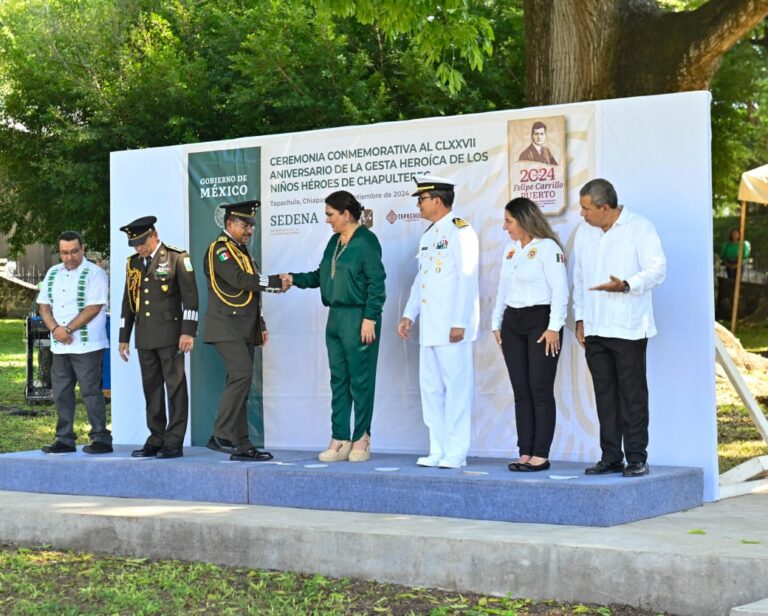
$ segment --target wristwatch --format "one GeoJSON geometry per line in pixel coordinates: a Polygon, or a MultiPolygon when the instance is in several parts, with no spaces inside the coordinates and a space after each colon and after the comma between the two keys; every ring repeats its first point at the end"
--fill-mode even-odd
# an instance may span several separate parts
{"type": "Polygon", "coordinates": [[[74,332],[73,331],[69,326],[65,326],[65,332],[69,335],[70,335],[74,332]]]}
{"type": "Polygon", "coordinates": [[[630,287],[629,283],[625,280],[623,281],[622,281],[624,286],[622,292],[626,294],[630,292],[630,287]]]}

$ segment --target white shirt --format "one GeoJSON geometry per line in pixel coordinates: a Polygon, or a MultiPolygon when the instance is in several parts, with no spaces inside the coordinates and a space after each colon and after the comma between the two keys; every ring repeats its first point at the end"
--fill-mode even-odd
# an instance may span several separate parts
{"type": "Polygon", "coordinates": [[[494,310],[492,316],[492,330],[500,330],[505,307],[520,308],[541,305],[550,305],[549,330],[558,331],[564,326],[567,311],[568,297],[568,282],[564,255],[557,243],[550,238],[532,239],[524,248],[517,240],[511,243],[505,248],[494,310]]]}
{"type": "Polygon", "coordinates": [[[49,269],[42,283],[37,299],[37,303],[50,305],[55,321],[65,326],[87,305],[102,305],[100,312],[85,326],[72,333],[73,341],[69,344],[64,344],[51,337],[51,349],[54,354],[80,354],[108,348],[109,344],[106,328],[106,306],[108,299],[108,279],[103,269],[84,259],[76,270],[67,270],[63,264],[57,264],[49,269]],[[78,300],[78,293],[82,289],[83,297],[78,300]]]}
{"type": "Polygon", "coordinates": [[[664,280],[666,272],[666,259],[656,229],[650,221],[624,207],[615,223],[607,232],[583,222],[577,230],[572,257],[574,261],[574,283],[573,292],[575,321],[583,320],[584,334],[635,340],[651,337],[657,333],[653,316],[651,290],[664,280]],[[630,289],[629,293],[594,291],[590,288],[610,281],[610,274],[628,282],[630,289]]]}
{"type": "Polygon", "coordinates": [[[449,338],[451,328],[464,328],[464,337],[461,343],[473,342],[476,338],[479,320],[479,300],[478,281],[479,245],[477,233],[465,222],[450,212],[434,223],[422,236],[417,256],[419,269],[411,289],[410,294],[403,316],[413,322],[421,313],[420,332],[420,345],[434,346],[451,344],[449,338]]]}

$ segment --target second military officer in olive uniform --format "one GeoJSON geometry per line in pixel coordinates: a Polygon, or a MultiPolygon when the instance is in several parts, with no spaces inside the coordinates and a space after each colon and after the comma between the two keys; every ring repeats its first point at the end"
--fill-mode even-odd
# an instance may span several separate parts
{"type": "Polygon", "coordinates": [[[129,344],[131,333],[135,325],[135,344],[138,354],[146,405],[146,419],[150,435],[142,448],[132,452],[133,457],[177,458],[183,456],[183,443],[188,421],[188,395],[183,354],[192,350],[198,323],[198,295],[191,259],[185,250],[161,243],[154,225],[158,219],[153,216],[138,219],[119,229],[128,235],[128,243],[138,251],[126,260],[126,284],[123,297],[119,335],[119,353],[124,362],[129,360],[129,344]],[[166,391],[168,398],[168,415],[166,420],[166,391]]]}
{"type": "MultiPolygon", "coordinates": [[[[230,460],[263,461],[273,458],[270,453],[256,448],[249,439],[247,415],[247,401],[251,384],[255,347],[267,343],[268,333],[261,312],[261,292],[269,288],[268,277],[260,275],[258,266],[248,251],[247,244],[252,235],[258,201],[249,201],[241,203],[221,205],[225,211],[224,230],[209,247],[204,260],[204,271],[208,281],[208,305],[204,325],[204,342],[214,344],[227,369],[227,378],[220,400],[213,434],[207,443],[208,448],[232,455],[230,460]]],[[[281,284],[278,277],[274,277],[272,286],[279,289],[281,284]]]]}

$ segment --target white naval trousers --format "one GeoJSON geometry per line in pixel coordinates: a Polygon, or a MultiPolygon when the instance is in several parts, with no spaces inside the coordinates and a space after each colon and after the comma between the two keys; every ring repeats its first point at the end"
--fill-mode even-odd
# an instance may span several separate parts
{"type": "Polygon", "coordinates": [[[471,411],[474,393],[473,357],[471,341],[437,346],[420,346],[420,385],[423,419],[429,430],[430,442],[430,457],[434,456],[439,459],[447,459],[461,464],[465,460],[470,446],[471,428],[471,411]]]}

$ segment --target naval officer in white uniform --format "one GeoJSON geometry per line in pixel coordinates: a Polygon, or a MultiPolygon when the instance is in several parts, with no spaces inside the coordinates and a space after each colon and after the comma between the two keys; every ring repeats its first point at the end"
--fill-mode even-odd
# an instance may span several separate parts
{"type": "Polygon", "coordinates": [[[477,337],[479,314],[478,276],[479,247],[477,234],[467,222],[453,215],[454,184],[446,179],[430,176],[416,178],[418,203],[422,218],[432,223],[421,238],[417,257],[419,268],[402,318],[398,325],[398,336],[408,339],[410,327],[420,314],[420,384],[423,418],[430,435],[430,455],[418,459],[417,464],[421,466],[448,468],[464,467],[470,444],[474,377],[472,343],[477,337]]]}

